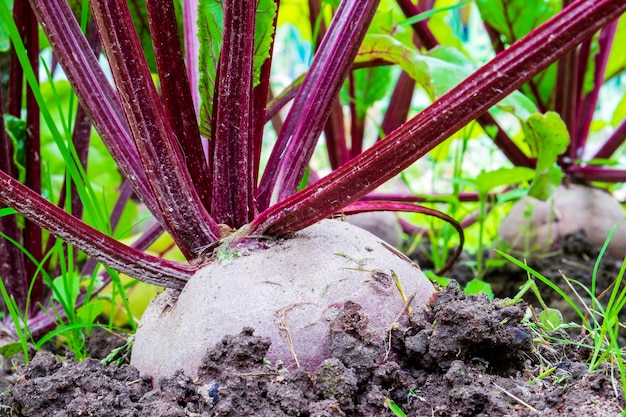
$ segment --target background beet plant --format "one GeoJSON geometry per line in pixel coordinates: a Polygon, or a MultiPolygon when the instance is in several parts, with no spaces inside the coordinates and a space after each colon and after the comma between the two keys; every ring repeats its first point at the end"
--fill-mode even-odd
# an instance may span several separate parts
{"type": "MultiPolygon", "coordinates": [[[[143,20],[123,2],[46,0],[14,1],[12,8],[0,1],[0,18],[6,25],[14,51],[8,69],[5,122],[17,122],[10,130],[0,126],[0,201],[8,207],[1,211],[0,274],[8,295],[14,298],[7,309],[28,311],[29,332],[37,337],[55,322],[41,307],[49,305],[45,282],[55,291],[54,276],[76,269],[76,277],[95,276],[97,261],[106,266],[115,280],[115,270],[155,285],[181,289],[197,268],[194,263],[174,262],[142,252],[165,229],[187,260],[192,262],[227,236],[287,236],[335,213],[375,209],[416,211],[409,203],[359,201],[476,118],[486,125],[497,126],[488,110],[626,11],[626,0],[580,0],[572,2],[555,16],[523,38],[507,37],[492,20],[494,41],[502,41],[500,54],[459,83],[460,77],[445,78],[447,69],[463,67],[463,62],[448,49],[435,49],[437,42],[423,20],[412,21],[420,50],[395,39],[393,33],[367,33],[380,2],[373,0],[345,0],[337,4],[328,28],[310,1],[316,48],[306,76],[268,104],[276,14],[281,5],[275,2],[191,1],[146,0],[148,29],[139,25],[139,38],[134,23],[143,20]],[[395,64],[404,69],[382,125],[383,138],[363,151],[363,113],[354,107],[350,143],[339,136],[342,129],[336,100],[345,81],[355,83],[354,69],[395,64]],[[79,107],[60,131],[38,84],[41,27],[54,54],[52,75],[59,64],[78,99],[79,107]],[[124,177],[118,204],[109,214],[99,208],[86,165],[92,125],[124,177]],[[125,203],[134,194],[154,216],[157,222],[129,247],[113,236],[125,203]],[[39,136],[42,126],[50,130],[67,168],[60,193],[43,181],[39,136]],[[324,131],[332,172],[300,189],[316,144],[324,131]],[[436,101],[407,121],[409,104],[402,90],[411,91],[416,82],[436,101]],[[273,119],[278,135],[267,157],[263,152],[263,135],[270,118],[289,100],[291,106],[282,124],[273,119]],[[114,84],[110,82],[97,57],[104,51],[114,84]],[[22,99],[23,79],[27,81],[26,99],[22,99]],[[80,221],[86,208],[89,223],[80,221]],[[427,57],[419,53],[433,48],[427,57]]],[[[69,304],[56,314],[59,319],[92,294],[100,284],[93,278],[88,285],[72,284],[71,296],[55,295],[55,302],[69,304]]],[[[517,165],[534,166],[534,161],[509,144],[499,129],[494,140],[517,165]]],[[[398,5],[408,17],[430,8],[399,0],[398,5]]],[[[505,105],[521,113],[524,101],[514,95],[505,105]]],[[[552,172],[554,164],[547,162],[539,174],[552,172]]],[[[21,332],[19,324],[9,331],[21,332]]],[[[541,111],[550,108],[536,103],[541,111]]]]}

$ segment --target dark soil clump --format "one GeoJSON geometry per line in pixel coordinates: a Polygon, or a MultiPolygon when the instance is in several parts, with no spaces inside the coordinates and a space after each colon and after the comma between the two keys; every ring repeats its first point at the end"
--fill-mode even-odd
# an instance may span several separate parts
{"type": "Polygon", "coordinates": [[[13,416],[281,416],[319,417],[332,416],[394,416],[387,404],[391,400],[409,416],[617,416],[622,414],[621,399],[617,397],[609,372],[588,373],[584,361],[590,352],[532,343],[534,330],[527,325],[525,304],[508,305],[479,296],[465,296],[453,284],[438,294],[428,311],[415,311],[410,315],[408,326],[397,326],[385,340],[375,340],[367,330],[367,319],[362,315],[358,304],[347,303],[342,312],[330,325],[332,336],[332,356],[314,370],[303,367],[288,371],[279,363],[269,364],[263,360],[271,341],[255,335],[253,329],[247,327],[239,334],[224,337],[222,342],[207,352],[205,363],[195,381],[181,374],[154,383],[142,377],[130,365],[106,366],[92,358],[79,363],[71,359],[60,361],[53,354],[39,353],[30,364],[19,368],[15,385],[0,397],[0,415],[13,416]],[[381,351],[388,354],[387,361],[379,362],[381,351]],[[550,375],[539,379],[540,374],[552,368],[550,375]]]}

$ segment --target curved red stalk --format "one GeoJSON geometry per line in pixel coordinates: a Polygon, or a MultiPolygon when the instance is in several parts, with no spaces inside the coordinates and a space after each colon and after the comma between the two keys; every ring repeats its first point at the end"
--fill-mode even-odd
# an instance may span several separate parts
{"type": "Polygon", "coordinates": [[[408,122],[350,162],[333,171],[326,177],[264,211],[251,224],[251,230],[259,234],[286,235],[316,222],[362,197],[399,173],[472,120],[481,115],[503,98],[614,19],[626,10],[626,0],[579,0],[511,46],[408,122]]]}
{"type": "Polygon", "coordinates": [[[442,268],[434,273],[441,276],[453,266],[461,254],[464,244],[464,235],[463,226],[453,218],[437,210],[419,205],[400,202],[382,201],[357,201],[342,209],[341,213],[347,215],[375,211],[410,212],[423,214],[443,220],[449,224],[455,229],[459,236],[459,242],[452,256],[448,258],[445,264],[442,268]]]}
{"type": "Polygon", "coordinates": [[[8,206],[13,208],[22,215],[59,238],[76,247],[112,268],[128,275],[149,283],[170,288],[182,288],[195,269],[178,263],[151,256],[125,245],[79,220],[45,199],[5,173],[0,171],[0,201],[8,206]]]}

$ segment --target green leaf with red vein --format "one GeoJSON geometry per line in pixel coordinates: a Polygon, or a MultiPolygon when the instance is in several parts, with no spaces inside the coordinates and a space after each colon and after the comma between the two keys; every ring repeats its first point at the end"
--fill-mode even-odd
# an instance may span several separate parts
{"type": "MultiPolygon", "coordinates": [[[[468,58],[455,48],[444,46],[440,46],[431,50],[425,55],[420,54],[416,49],[400,42],[390,35],[368,35],[367,34],[354,62],[358,64],[374,60],[382,60],[399,66],[413,79],[434,99],[443,95],[461,82],[476,70],[476,65],[468,58]]],[[[516,91],[499,103],[499,107],[516,115],[523,120],[532,114],[537,112],[536,106],[525,96],[521,93],[516,91]]]]}
{"type": "Polygon", "coordinates": [[[541,200],[546,200],[553,195],[560,184],[564,174],[560,168],[556,165],[558,156],[565,152],[570,141],[569,133],[565,124],[557,113],[548,111],[545,115],[537,114],[530,117],[523,124],[526,139],[531,149],[533,155],[537,157],[536,172],[536,176],[528,194],[541,200]]]}
{"type": "MultiPolygon", "coordinates": [[[[198,36],[200,43],[200,81],[199,85],[202,102],[200,112],[200,129],[202,136],[211,138],[211,125],[213,118],[213,98],[215,93],[216,75],[223,38],[223,8],[221,2],[217,0],[201,0],[198,7],[198,36]]],[[[270,56],[270,51],[274,29],[273,23],[277,8],[276,3],[272,0],[260,0],[258,4],[255,22],[254,69],[253,88],[259,84],[261,67],[270,56]]]]}
{"type": "Polygon", "coordinates": [[[378,34],[366,35],[355,58],[355,64],[359,64],[365,62],[375,60],[383,60],[390,63],[398,65],[405,71],[432,96],[434,92],[427,62],[424,56],[419,54],[417,50],[402,43],[391,36],[378,34]]]}
{"type": "Polygon", "coordinates": [[[276,3],[272,0],[258,0],[257,10],[255,23],[254,62],[254,73],[253,87],[259,86],[261,68],[264,62],[270,58],[270,51],[274,30],[273,22],[277,11],[276,3]]]}
{"type": "Polygon", "coordinates": [[[506,39],[506,43],[510,44],[519,39],[557,13],[560,9],[561,1],[549,0],[477,0],[477,5],[480,11],[483,20],[498,32],[506,39]]]}
{"type": "Polygon", "coordinates": [[[216,76],[222,40],[223,22],[223,10],[220,2],[213,0],[201,0],[198,6],[198,36],[200,44],[199,56],[200,74],[199,86],[201,99],[200,116],[200,132],[204,137],[211,138],[211,126],[213,118],[213,111],[214,97],[216,82],[216,76]]]}

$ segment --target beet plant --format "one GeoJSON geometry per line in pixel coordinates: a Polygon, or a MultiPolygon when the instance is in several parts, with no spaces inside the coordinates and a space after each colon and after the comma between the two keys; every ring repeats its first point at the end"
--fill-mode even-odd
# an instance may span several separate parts
{"type": "MultiPolygon", "coordinates": [[[[491,239],[503,242],[508,250],[515,250],[525,256],[542,255],[555,247],[566,234],[582,229],[597,247],[601,246],[612,227],[625,216],[620,205],[607,191],[615,190],[624,180],[623,162],[618,151],[625,138],[623,86],[624,63],[619,45],[624,39],[623,19],[615,21],[587,40],[561,60],[536,75],[518,90],[544,115],[526,117],[515,111],[511,112],[515,117],[507,117],[506,105],[500,105],[498,112],[485,113],[455,137],[459,150],[454,157],[454,170],[452,175],[440,168],[449,166],[441,163],[444,150],[432,157],[432,171],[444,172],[432,177],[452,177],[452,187],[440,182],[431,188],[437,191],[452,189],[452,195],[428,196],[423,185],[411,187],[422,172],[406,174],[408,185],[420,195],[413,197],[377,193],[366,197],[379,199],[400,198],[404,201],[435,201],[447,205],[446,213],[456,218],[466,216],[462,224],[478,223],[477,237],[471,242],[476,248],[475,272],[478,278],[485,269],[481,257],[484,244],[490,238],[484,233],[488,210],[495,210],[498,214],[489,217],[491,239]],[[505,203],[527,193],[526,197],[516,204],[509,215],[501,219],[511,206],[505,203]],[[481,135],[492,139],[490,144],[472,145],[481,135]],[[532,185],[519,188],[514,187],[534,177],[532,185]],[[474,205],[468,201],[479,201],[477,211],[469,212],[474,205]],[[476,157],[484,162],[476,167],[476,157]]],[[[521,3],[484,0],[475,3],[482,19],[478,25],[486,28],[487,40],[471,50],[481,57],[498,54],[560,10],[561,2],[534,2],[532,7],[522,7],[521,3]]],[[[428,3],[398,2],[415,31],[418,44],[434,53],[440,46],[440,40],[462,51],[464,46],[456,46],[459,40],[446,35],[439,21],[427,25],[419,19],[428,3]]],[[[435,250],[446,251],[450,242],[450,232],[419,229],[405,223],[405,230],[431,237],[434,265],[442,264],[435,250]]],[[[476,43],[476,25],[461,21],[460,38],[476,43]]],[[[612,241],[610,251],[616,257],[623,256],[622,228],[612,241]]],[[[398,84],[393,96],[411,95],[413,80],[405,79],[403,85],[398,84]]],[[[473,65],[472,61],[465,59],[466,65],[473,65]]],[[[389,106],[397,111],[401,106],[389,106]]],[[[456,149],[448,144],[446,149],[456,149]]]]}
{"type": "MultiPolygon", "coordinates": [[[[408,311],[421,308],[435,291],[424,275],[397,250],[357,228],[327,218],[337,214],[376,210],[417,211],[415,206],[406,202],[363,201],[364,197],[395,176],[474,119],[489,117],[488,110],[626,11],[626,1],[576,0],[460,82],[445,79],[446,66],[459,60],[445,48],[423,57],[416,48],[397,41],[392,34],[367,34],[380,3],[375,0],[343,0],[333,11],[329,26],[318,25],[320,37],[307,74],[268,106],[268,101],[278,1],[181,1],[182,25],[179,31],[175,1],[146,0],[150,52],[140,40],[127,3],[98,0],[83,2],[78,20],[66,0],[15,1],[12,16],[4,1],[0,6],[0,16],[7,25],[16,56],[10,79],[20,77],[18,59],[29,85],[27,100],[26,178],[20,178],[9,136],[2,130],[3,159],[0,174],[0,201],[11,209],[3,209],[6,233],[41,260],[41,228],[67,244],[67,257],[77,250],[89,256],[87,274],[95,270],[94,261],[142,281],[169,288],[151,304],[137,332],[132,362],[146,373],[156,376],[169,374],[180,368],[194,375],[205,348],[247,325],[273,340],[267,359],[291,365],[318,365],[329,353],[328,321],[342,309],[357,302],[376,336],[385,339],[388,331],[408,311]],[[38,179],[37,107],[44,103],[37,83],[38,61],[37,24],[42,29],[79,102],[74,132],[87,120],[94,126],[124,178],[123,190],[131,191],[153,215],[156,223],[131,247],[114,238],[104,223],[81,221],[74,208],[93,200],[88,188],[71,186],[89,182],[83,154],[87,134],[77,135],[71,143],[58,133],[56,145],[67,155],[66,196],[61,205],[50,202],[38,179]],[[353,69],[398,64],[437,100],[414,117],[387,122],[385,137],[364,150],[360,136],[354,135],[349,149],[331,133],[336,100],[345,81],[354,79],[353,69]],[[187,261],[177,262],[150,255],[142,251],[162,229],[170,236],[187,261]],[[333,171],[317,180],[308,175],[309,161],[323,131],[333,171]],[[268,156],[262,152],[265,127],[271,117],[278,131],[268,156]],[[278,123],[275,112],[288,100],[292,101],[284,121],[278,123]],[[113,82],[109,80],[98,59],[101,47],[113,82]]],[[[27,308],[29,278],[36,277],[41,267],[24,272],[23,255],[3,251],[3,282],[18,308],[27,308]]],[[[40,109],[49,130],[56,129],[50,113],[40,109]]],[[[34,309],[28,323],[47,315],[34,309]]],[[[43,295],[44,287],[36,278],[32,287],[43,295]]],[[[513,95],[506,105],[520,105],[513,95]]],[[[413,3],[397,1],[404,10],[413,3]]],[[[86,296],[79,290],[73,300],[86,296]]]]}

